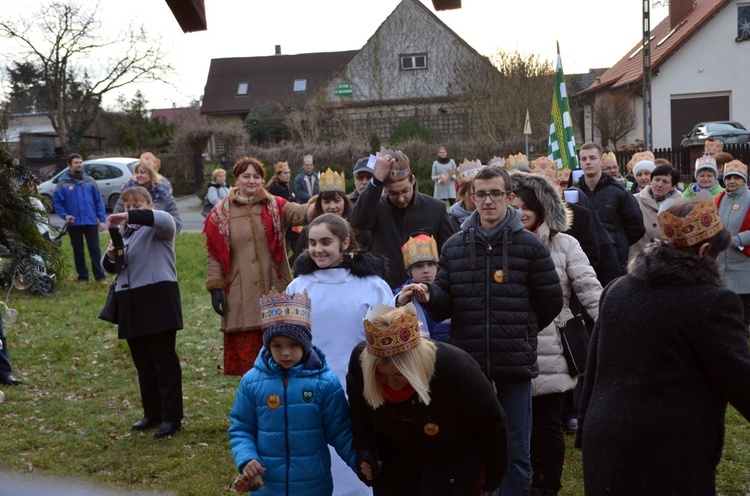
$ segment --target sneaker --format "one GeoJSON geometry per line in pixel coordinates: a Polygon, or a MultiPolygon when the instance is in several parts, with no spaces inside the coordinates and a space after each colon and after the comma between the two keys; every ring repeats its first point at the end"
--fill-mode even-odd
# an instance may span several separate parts
{"type": "Polygon", "coordinates": [[[571,418],[567,420],[565,427],[565,433],[569,435],[575,435],[577,431],[578,425],[578,423],[577,418],[571,418]]]}

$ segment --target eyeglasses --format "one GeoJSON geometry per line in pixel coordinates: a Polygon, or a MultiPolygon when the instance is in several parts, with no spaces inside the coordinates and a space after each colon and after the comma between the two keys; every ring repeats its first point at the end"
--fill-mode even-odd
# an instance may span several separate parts
{"type": "Polygon", "coordinates": [[[489,192],[483,191],[477,191],[472,194],[472,196],[476,201],[483,202],[488,196],[494,201],[498,201],[502,200],[505,195],[510,192],[499,190],[493,190],[489,192]]]}

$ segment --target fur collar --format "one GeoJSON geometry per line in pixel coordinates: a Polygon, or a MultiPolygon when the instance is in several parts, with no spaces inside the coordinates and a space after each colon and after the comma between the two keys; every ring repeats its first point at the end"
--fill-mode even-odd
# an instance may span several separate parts
{"type": "MultiPolygon", "coordinates": [[[[377,276],[383,278],[386,276],[388,263],[386,257],[375,255],[369,252],[355,252],[344,256],[343,263],[334,268],[344,268],[349,270],[351,274],[358,278],[362,278],[370,276],[377,276]]],[[[320,270],[311,257],[308,250],[304,250],[298,257],[294,264],[294,276],[307,275],[320,270]]]]}
{"type": "Polygon", "coordinates": [[[565,206],[559,193],[551,183],[542,176],[533,174],[515,172],[511,174],[514,189],[521,187],[526,187],[532,190],[541,203],[544,210],[544,221],[552,232],[564,232],[568,230],[572,223],[572,214],[569,209],[565,206]]]}
{"type": "Polygon", "coordinates": [[[724,286],[718,264],[711,258],[698,258],[689,253],[664,245],[650,245],[638,254],[630,263],[628,267],[628,275],[640,279],[650,285],[686,285],[707,284],[715,286],[724,286]]]}

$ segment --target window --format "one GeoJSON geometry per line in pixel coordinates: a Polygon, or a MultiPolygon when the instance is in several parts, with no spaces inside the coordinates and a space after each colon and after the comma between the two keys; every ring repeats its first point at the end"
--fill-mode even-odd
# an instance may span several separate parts
{"type": "Polygon", "coordinates": [[[738,4],[737,8],[738,16],[738,29],[736,41],[738,42],[743,41],[750,40],[750,3],[745,3],[741,4],[738,4]]]}
{"type": "Polygon", "coordinates": [[[412,70],[427,69],[427,54],[409,54],[407,55],[401,55],[400,58],[401,61],[400,66],[401,70],[412,70]]]}
{"type": "Polygon", "coordinates": [[[239,96],[243,96],[248,94],[248,83],[244,82],[238,84],[237,95],[239,96]]]}
{"type": "Polygon", "coordinates": [[[305,92],[306,90],[306,79],[295,79],[294,82],[293,91],[296,92],[305,92]]]}
{"type": "Polygon", "coordinates": [[[95,180],[104,180],[113,179],[122,176],[123,172],[119,168],[112,166],[104,164],[87,164],[85,167],[87,174],[91,176],[95,180]]]}

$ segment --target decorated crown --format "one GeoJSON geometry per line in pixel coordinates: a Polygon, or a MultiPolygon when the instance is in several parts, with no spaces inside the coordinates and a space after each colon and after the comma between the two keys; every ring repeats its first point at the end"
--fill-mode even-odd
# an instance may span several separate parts
{"type": "Polygon", "coordinates": [[[686,217],[678,217],[666,211],[659,214],[658,218],[663,240],[672,246],[681,247],[693,246],[714,236],[721,231],[723,227],[714,200],[702,200],[695,203],[693,210],[686,217]]]}
{"type": "Polygon", "coordinates": [[[343,171],[341,174],[328,168],[325,172],[321,173],[319,177],[319,190],[321,193],[327,191],[334,191],[345,192],[345,180],[343,171]]]}
{"type": "Polygon", "coordinates": [[[431,236],[423,234],[412,237],[410,237],[407,242],[403,245],[401,249],[405,268],[408,270],[413,264],[423,261],[427,261],[438,262],[438,251],[435,239],[431,236]]]}
{"type": "Polygon", "coordinates": [[[260,298],[261,320],[262,328],[265,329],[272,326],[285,324],[290,325],[299,325],[307,328],[311,328],[311,301],[306,292],[289,295],[285,293],[280,293],[272,288],[270,292],[264,295],[260,298]]]}
{"type": "Polygon", "coordinates": [[[279,161],[275,163],[274,168],[275,173],[278,173],[286,170],[290,168],[288,162],[284,161],[279,161]]]}
{"type": "Polygon", "coordinates": [[[558,169],[557,174],[557,179],[559,184],[565,184],[569,183],[572,170],[568,168],[561,168],[563,169],[558,169]]]}
{"type": "Polygon", "coordinates": [[[646,160],[653,162],[655,158],[654,154],[650,151],[645,151],[641,152],[636,152],[626,166],[628,173],[631,173],[634,166],[639,162],[646,160]]]}
{"type": "Polygon", "coordinates": [[[513,170],[516,170],[529,167],[529,162],[527,157],[523,153],[519,153],[516,155],[510,155],[507,160],[505,164],[506,168],[513,170]]]}
{"type": "Polygon", "coordinates": [[[704,155],[696,159],[695,166],[696,170],[702,167],[711,167],[716,168],[716,162],[715,158],[707,155],[704,155]]]}
{"type": "Polygon", "coordinates": [[[709,152],[713,152],[718,153],[723,151],[723,141],[709,138],[705,141],[704,148],[704,153],[708,154],[709,152]]]}
{"type": "Polygon", "coordinates": [[[506,165],[506,159],[502,157],[494,156],[493,156],[488,163],[489,168],[490,167],[495,167],[504,168],[506,165]]]}
{"type": "Polygon", "coordinates": [[[303,156],[303,162],[305,163],[314,161],[313,160],[313,156],[312,154],[308,154],[303,156]]]}
{"type": "Polygon", "coordinates": [[[728,175],[739,175],[743,177],[747,182],[748,172],[748,166],[740,161],[738,160],[732,160],[724,165],[724,176],[725,180],[728,175]]]}
{"type": "Polygon", "coordinates": [[[557,162],[550,160],[546,155],[533,160],[530,165],[531,173],[542,176],[546,179],[554,184],[557,184],[558,166],[557,162]]]}
{"type": "Polygon", "coordinates": [[[388,179],[392,181],[398,181],[409,177],[411,173],[410,166],[410,160],[404,153],[398,150],[391,150],[382,147],[377,156],[378,157],[389,155],[396,160],[390,171],[388,179]]]}
{"type": "Polygon", "coordinates": [[[372,324],[371,320],[395,309],[385,305],[378,305],[368,311],[364,321],[364,329],[368,352],[374,356],[383,357],[389,357],[406,352],[416,347],[420,343],[419,324],[413,302],[404,306],[409,312],[400,316],[386,329],[380,329],[372,324]]]}
{"type": "Polygon", "coordinates": [[[474,176],[481,170],[483,166],[479,160],[474,161],[470,161],[465,159],[464,162],[457,167],[457,178],[460,186],[473,179],[474,176]]]}
{"type": "Polygon", "coordinates": [[[609,163],[609,164],[613,164],[617,166],[617,160],[614,152],[607,152],[602,155],[602,165],[609,163]]]}

